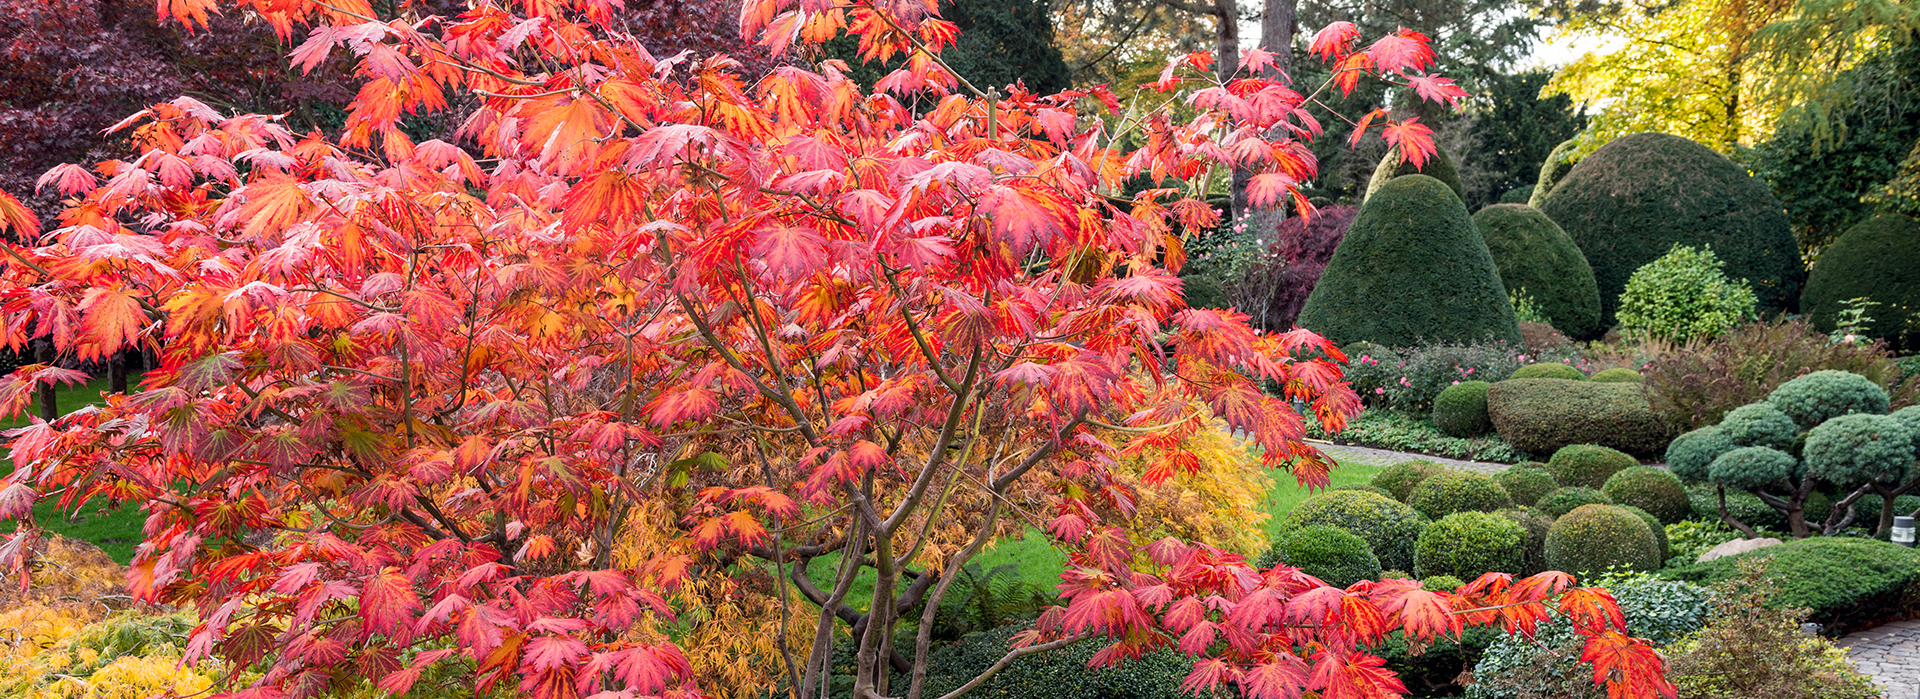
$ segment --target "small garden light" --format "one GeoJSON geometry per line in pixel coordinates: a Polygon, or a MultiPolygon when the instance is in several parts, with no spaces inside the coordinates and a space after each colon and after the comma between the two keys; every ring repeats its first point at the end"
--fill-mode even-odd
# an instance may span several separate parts
{"type": "Polygon", "coordinates": [[[1895,517],[1891,531],[1891,541],[1896,544],[1911,547],[1915,546],[1916,535],[1915,518],[1908,516],[1895,517]]]}

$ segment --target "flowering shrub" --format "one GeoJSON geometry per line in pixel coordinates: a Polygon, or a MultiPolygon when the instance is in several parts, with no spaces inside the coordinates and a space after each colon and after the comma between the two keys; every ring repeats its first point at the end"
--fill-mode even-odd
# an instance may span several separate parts
{"type": "Polygon", "coordinates": [[[1570,349],[1554,351],[1543,355],[1529,352],[1525,347],[1498,340],[1485,340],[1473,343],[1440,343],[1411,348],[1390,350],[1371,348],[1359,353],[1350,353],[1346,376],[1367,405],[1423,414],[1430,412],[1435,398],[1449,386],[1468,381],[1495,382],[1506,379],[1519,367],[1535,362],[1564,362],[1584,370],[1588,364],[1570,349]]]}

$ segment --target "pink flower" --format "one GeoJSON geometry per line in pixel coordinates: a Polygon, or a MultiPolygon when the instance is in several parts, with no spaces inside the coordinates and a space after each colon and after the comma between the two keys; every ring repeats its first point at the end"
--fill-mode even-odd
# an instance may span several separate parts
{"type": "Polygon", "coordinates": [[[1376,394],[1384,394],[1384,387],[1377,387],[1376,390],[1376,394]]]}
{"type": "Polygon", "coordinates": [[[1474,369],[1475,368],[1469,367],[1465,370],[1465,373],[1470,375],[1474,373],[1474,369]]]}
{"type": "Polygon", "coordinates": [[[1461,381],[1456,380],[1452,381],[1452,385],[1459,385],[1461,381]]]}

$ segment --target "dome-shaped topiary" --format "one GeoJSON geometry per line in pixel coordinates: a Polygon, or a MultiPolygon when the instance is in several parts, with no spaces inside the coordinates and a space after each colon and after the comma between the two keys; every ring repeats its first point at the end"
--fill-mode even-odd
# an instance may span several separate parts
{"type": "Polygon", "coordinates": [[[1449,471],[1446,467],[1430,461],[1415,460],[1398,463],[1381,469],[1371,480],[1371,484],[1387,491],[1394,499],[1405,502],[1416,486],[1428,478],[1449,471]]]}
{"type": "Polygon", "coordinates": [[[1777,387],[1768,397],[1767,401],[1796,422],[1804,430],[1834,417],[1852,413],[1885,414],[1889,410],[1890,399],[1885,389],[1863,376],[1849,372],[1834,370],[1821,370],[1793,379],[1777,387]]]}
{"type": "Polygon", "coordinates": [[[1916,449],[1920,449],[1920,404],[1900,409],[1889,414],[1891,418],[1898,420],[1908,429],[1910,437],[1916,440],[1916,449]]]}
{"type": "Polygon", "coordinates": [[[1524,571],[1526,562],[1527,532],[1520,524],[1499,515],[1483,512],[1457,512],[1432,523],[1422,533],[1416,545],[1416,574],[1423,578],[1447,574],[1466,580],[1472,580],[1487,572],[1502,572],[1519,575],[1524,571]]]}
{"type": "Polygon", "coordinates": [[[1429,478],[1419,484],[1410,494],[1407,503],[1431,519],[1436,520],[1457,512],[1470,511],[1489,512],[1513,506],[1512,498],[1493,478],[1479,473],[1460,471],[1450,471],[1429,478]]]}
{"type": "Polygon", "coordinates": [[[1484,208],[1473,215],[1473,221],[1486,243],[1509,293],[1524,293],[1533,300],[1537,309],[1553,327],[1575,340],[1597,339],[1606,329],[1599,324],[1599,296],[1590,268],[1578,247],[1560,227],[1537,210],[1520,204],[1498,204],[1484,208]]]}
{"type": "Polygon", "coordinates": [[[1362,491],[1329,491],[1308,499],[1286,515],[1282,524],[1289,528],[1301,528],[1318,525],[1336,527],[1354,534],[1367,542],[1385,569],[1408,570],[1413,567],[1414,544],[1428,520],[1416,510],[1405,504],[1374,493],[1362,491]]]}
{"type": "Polygon", "coordinates": [[[1726,413],[1718,427],[1726,437],[1738,446],[1765,446],[1789,452],[1801,429],[1791,417],[1777,409],[1770,403],[1762,402],[1739,407],[1726,413]]]}
{"type": "Polygon", "coordinates": [[[1530,507],[1536,504],[1542,496],[1560,487],[1558,483],[1549,472],[1541,468],[1522,466],[1514,466],[1496,473],[1493,477],[1507,492],[1516,504],[1530,507]]]}
{"type": "Polygon", "coordinates": [[[1391,180],[1363,206],[1297,318],[1297,324],[1341,344],[1365,340],[1396,347],[1411,346],[1420,342],[1477,341],[1490,338],[1516,344],[1522,341],[1509,299],[1491,257],[1457,196],[1442,183],[1424,175],[1408,175],[1391,180]]]}
{"type": "Polygon", "coordinates": [[[1643,133],[1617,138],[1581,160],[1537,207],[1564,229],[1581,249],[1594,272],[1602,304],[1602,323],[1612,324],[1621,294],[1631,273],[1668,252],[1677,243],[1697,247],[1711,247],[1726,264],[1727,274],[1748,281],[1763,313],[1793,308],[1804,274],[1798,247],[1781,204],[1763,184],[1725,157],[1693,141],[1667,134],[1643,133]]]}
{"type": "Polygon", "coordinates": [[[1556,519],[1582,506],[1594,504],[1613,504],[1611,499],[1601,490],[1584,487],[1564,487],[1555,490],[1542,497],[1532,509],[1556,519]]]}
{"type": "Polygon", "coordinates": [[[1662,562],[1666,561],[1670,554],[1669,540],[1663,524],[1655,517],[1643,509],[1628,505],[1618,505],[1622,508],[1640,518],[1649,528],[1654,535],[1656,542],[1656,549],[1662,562]]]}
{"type": "Polygon", "coordinates": [[[1555,187],[1560,183],[1578,162],[1580,158],[1576,155],[1579,144],[1577,139],[1569,139],[1556,145],[1541,164],[1534,189],[1530,194],[1527,203],[1531,207],[1539,209],[1555,187]]]}
{"type": "Polygon", "coordinates": [[[1515,204],[1524,205],[1528,203],[1537,185],[1531,184],[1511,189],[1503,193],[1497,201],[1501,204],[1515,204]]]}
{"type": "Polygon", "coordinates": [[[1631,369],[1617,367],[1598,372],[1590,377],[1590,381],[1606,383],[1610,382],[1625,383],[1644,383],[1644,378],[1640,373],[1631,369]]]}
{"type": "Polygon", "coordinates": [[[1744,490],[1750,490],[1786,484],[1800,479],[1800,468],[1798,460],[1785,452],[1768,447],[1743,447],[1726,452],[1714,460],[1709,467],[1709,480],[1714,483],[1744,490]]]}
{"type": "Polygon", "coordinates": [[[1545,564],[1548,569],[1564,571],[1583,578],[1590,578],[1614,567],[1625,567],[1639,572],[1659,569],[1664,562],[1658,541],[1649,525],[1637,515],[1624,508],[1611,505],[1595,504],[1582,506],[1558,518],[1549,532],[1544,547],[1545,564]]]}
{"type": "Polygon", "coordinates": [[[1677,476],[1665,469],[1648,466],[1634,466],[1616,473],[1607,480],[1601,491],[1617,504],[1639,508],[1653,514],[1663,525],[1685,520],[1690,515],[1691,507],[1685,488],[1677,476]]]}
{"type": "Polygon", "coordinates": [[[1712,462],[1720,456],[1741,446],[1732,441],[1719,426],[1708,426],[1682,434],[1671,442],[1666,453],[1666,461],[1670,470],[1685,482],[1694,483],[1706,482],[1710,479],[1709,468],[1712,462]]]}
{"type": "Polygon", "coordinates": [[[1465,201],[1464,188],[1459,178],[1457,169],[1444,150],[1437,150],[1419,166],[1403,160],[1399,149],[1389,149],[1374,170],[1363,195],[1362,206],[1368,201],[1390,181],[1403,176],[1418,174],[1433,178],[1449,187],[1458,199],[1465,201]]]}
{"type": "Polygon", "coordinates": [[[1579,380],[1583,380],[1587,378],[1585,374],[1570,365],[1556,362],[1542,362],[1519,367],[1508,377],[1512,379],[1530,379],[1541,378],[1579,380]]]}
{"type": "Polygon", "coordinates": [[[1530,575],[1546,570],[1544,562],[1544,541],[1555,519],[1535,509],[1521,508],[1502,509],[1495,513],[1520,525],[1528,534],[1527,554],[1523,574],[1530,575]]]}
{"type": "Polygon", "coordinates": [[[1373,485],[1370,483],[1349,483],[1351,484],[1335,485],[1326,489],[1330,491],[1339,491],[1350,490],[1370,492],[1388,497],[1392,497],[1392,493],[1384,488],[1373,485]]]}
{"type": "Polygon", "coordinates": [[[1844,303],[1857,298],[1865,298],[1878,304],[1868,308],[1867,337],[1885,339],[1897,349],[1909,352],[1920,350],[1920,220],[1888,212],[1857,224],[1824,249],[1810,271],[1801,299],[1801,309],[1823,333],[1835,330],[1844,303]]]}
{"type": "Polygon", "coordinates": [[[1807,472],[1815,478],[1844,486],[1854,486],[1875,481],[1892,484],[1903,483],[1916,457],[1912,436],[1904,421],[1886,415],[1850,414],[1830,419],[1808,431],[1803,452],[1807,472]]]}
{"type": "Polygon", "coordinates": [[[1486,434],[1492,430],[1492,424],[1488,413],[1486,397],[1490,384],[1483,381],[1466,381],[1447,387],[1435,398],[1432,417],[1435,427],[1445,434],[1456,437],[1474,437],[1486,434]]]}
{"type": "Polygon", "coordinates": [[[1587,444],[1577,444],[1563,447],[1554,453],[1548,464],[1549,470],[1562,485],[1600,489],[1612,475],[1624,469],[1639,465],[1639,461],[1623,452],[1606,447],[1587,444]]]}
{"type": "Polygon", "coordinates": [[[1343,588],[1361,580],[1378,580],[1382,572],[1380,561],[1367,542],[1349,531],[1331,526],[1315,525],[1282,532],[1267,552],[1258,559],[1258,568],[1265,570],[1279,563],[1285,563],[1332,585],[1343,588]]]}
{"type": "Polygon", "coordinates": [[[1441,592],[1452,592],[1465,585],[1466,581],[1450,575],[1436,575],[1421,580],[1421,588],[1426,591],[1441,592]]]}

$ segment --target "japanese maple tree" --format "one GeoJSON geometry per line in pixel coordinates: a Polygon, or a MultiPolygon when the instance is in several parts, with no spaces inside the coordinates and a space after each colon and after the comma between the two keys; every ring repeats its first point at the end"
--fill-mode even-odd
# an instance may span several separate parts
{"type": "MultiPolygon", "coordinates": [[[[1073,552],[1060,600],[1001,662],[1077,642],[1103,643],[1099,665],[1171,645],[1196,657],[1190,689],[1233,683],[1250,697],[1379,697],[1405,691],[1369,648],[1396,629],[1419,642],[1487,623],[1525,632],[1550,612],[1569,616],[1587,637],[1586,656],[1613,697],[1672,696],[1656,653],[1628,635],[1612,598],[1554,572],[1516,581],[1494,573],[1453,594],[1396,579],[1336,589],[1284,565],[1262,572],[1207,544],[1135,538],[1127,527],[1136,495],[1112,471],[1120,459],[1146,459],[1148,483],[1203,469],[1196,446],[1223,420],[1304,485],[1325,486],[1330,460],[1301,439],[1306,418],[1337,430],[1359,409],[1331,344],[1307,331],[1259,335],[1238,312],[1183,307],[1180,233],[1217,224],[1191,185],[1212,169],[1247,168],[1257,204],[1305,203],[1297,185],[1313,176],[1307,96],[1261,74],[1271,56],[1253,49],[1222,84],[1205,53],[1175,57],[1158,83],[1168,103],[1118,109],[1103,89],[1043,95],[971,85],[938,58],[955,32],[922,1],[751,0],[739,26],[777,58],[850,31],[865,59],[906,61],[866,94],[833,61],[780,67],[749,83],[728,57],[657,56],[620,29],[611,0],[477,2],[461,15],[377,21],[364,0],[162,0],[161,16],[203,29],[214,12],[251,13],[298,43],[295,68],[350,54],[362,83],[340,135],[294,134],[269,115],[225,115],[191,98],[156,104],[117,125],[134,146],[124,159],[52,168],[39,185],[68,199],[49,233],[10,197],[0,197],[0,220],[30,244],[6,246],[0,334],[13,347],[40,336],[80,363],[139,346],[161,358],[136,392],[12,433],[14,472],[0,489],[0,516],[21,521],[0,555],[23,576],[37,540],[34,502],[138,504],[150,514],[127,582],[136,598],[197,607],[188,660],[217,656],[251,672],[226,697],[309,696],[366,682],[398,695],[450,668],[474,688],[543,697],[689,696],[718,691],[681,645],[689,589],[758,584],[778,600],[777,641],[763,662],[797,698],[822,692],[837,629],[852,632],[855,696],[924,696],[929,621],[963,565],[1002,532],[1036,521],[1073,552]],[[456,98],[479,102],[455,139],[416,142],[396,128],[403,115],[443,109],[456,98]],[[918,617],[912,652],[895,650],[895,630],[918,617]],[[806,572],[820,558],[836,571],[823,589],[806,572]],[[868,600],[849,599],[863,573],[875,580],[868,600]],[[1167,185],[1122,197],[1128,179],[1167,185]]],[[[1433,75],[1426,38],[1406,30],[1367,44],[1344,22],[1317,35],[1312,50],[1340,68],[1324,91],[1374,75],[1448,103],[1461,91],[1433,75]]],[[[84,377],[55,365],[30,365],[0,380],[0,401],[17,413],[37,386],[84,377]]],[[[1415,162],[1434,152],[1424,126],[1379,111],[1363,116],[1415,162]]]]}

